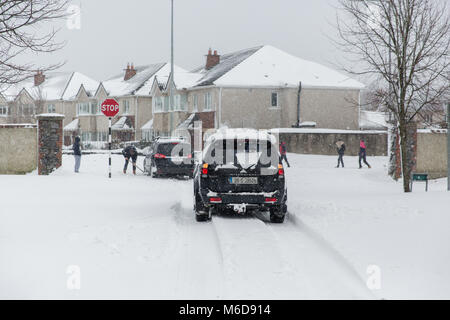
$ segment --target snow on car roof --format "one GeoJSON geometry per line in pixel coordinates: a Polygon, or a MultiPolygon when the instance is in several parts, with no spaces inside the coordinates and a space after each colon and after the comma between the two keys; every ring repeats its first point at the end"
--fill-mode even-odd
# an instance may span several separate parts
{"type": "Polygon", "coordinates": [[[187,139],[186,139],[182,137],[158,137],[157,139],[156,137],[156,142],[161,143],[181,143],[188,142],[187,139]]]}
{"type": "Polygon", "coordinates": [[[243,128],[235,128],[231,129],[227,128],[222,128],[208,137],[205,142],[210,143],[217,140],[232,139],[239,139],[246,140],[244,139],[259,140],[269,140],[273,143],[277,142],[276,141],[275,136],[271,134],[266,130],[259,130],[243,128]]]}

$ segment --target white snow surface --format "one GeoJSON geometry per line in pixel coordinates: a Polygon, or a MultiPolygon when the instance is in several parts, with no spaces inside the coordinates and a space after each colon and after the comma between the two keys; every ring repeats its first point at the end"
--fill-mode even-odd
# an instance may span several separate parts
{"type": "MultiPolygon", "coordinates": [[[[110,79],[103,82],[102,83],[108,93],[109,96],[125,96],[129,95],[148,96],[150,92],[155,76],[158,78],[163,77],[168,77],[170,74],[170,63],[158,63],[154,64],[134,67],[137,71],[136,75],[127,81],[124,80],[125,71],[120,74],[115,76],[110,79]]],[[[174,64],[174,70],[175,74],[178,72],[185,72],[187,71],[179,67],[174,64]]]]}
{"type": "MultiPolygon", "coordinates": [[[[171,65],[170,63],[166,63],[162,68],[146,81],[140,89],[136,91],[136,95],[140,96],[144,96],[149,95],[155,78],[159,80],[157,81],[164,80],[164,82],[166,82],[170,74],[171,69],[171,65]]],[[[175,78],[178,79],[177,75],[180,74],[184,74],[188,72],[184,69],[174,64],[174,70],[175,78]]]]}
{"type": "Polygon", "coordinates": [[[363,84],[355,80],[332,69],[317,63],[296,57],[270,45],[264,45],[247,57],[241,62],[213,82],[217,86],[241,86],[245,87],[250,86],[272,87],[286,86],[290,87],[294,86],[298,86],[301,80],[303,87],[325,87],[359,89],[365,88],[363,84]]]}
{"type": "MultiPolygon", "coordinates": [[[[448,206],[450,202],[445,180],[431,181],[428,193],[421,184],[414,185],[414,193],[403,194],[400,182],[393,182],[386,174],[387,157],[367,158],[373,168],[358,170],[356,157],[344,157],[345,169],[334,168],[337,157],[287,154],[292,168],[285,168],[289,191],[288,217],[284,224],[270,224],[264,212],[253,216],[214,216],[211,222],[197,223],[192,212],[192,180],[153,179],[140,173],[136,176],[122,174],[123,156],[113,156],[112,180],[107,178],[107,154],[83,155],[79,174],[73,173],[74,156],[64,155],[62,167],[49,176],[39,176],[35,173],[23,176],[0,176],[2,195],[0,207],[0,299],[91,299],[142,298],[165,299],[294,299],[341,298],[345,299],[372,298],[400,299],[413,298],[450,298],[450,242],[448,206]],[[369,290],[366,285],[368,265],[378,265],[381,271],[381,290],[369,290]],[[75,265],[80,267],[80,290],[69,290],[67,267],[75,265]]],[[[138,158],[138,164],[141,168],[143,157],[138,158]]]]}
{"type": "Polygon", "coordinates": [[[360,115],[359,124],[361,129],[365,129],[386,130],[388,126],[388,125],[386,121],[386,114],[382,112],[370,111],[362,110],[360,111],[360,115]]]}
{"type": "Polygon", "coordinates": [[[79,129],[79,119],[77,118],[75,119],[68,124],[62,129],[65,131],[75,131],[79,129]]]}

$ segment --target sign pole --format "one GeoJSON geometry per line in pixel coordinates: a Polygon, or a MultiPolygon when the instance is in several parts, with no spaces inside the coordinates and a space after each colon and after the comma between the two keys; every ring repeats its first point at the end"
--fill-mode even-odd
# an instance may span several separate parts
{"type": "Polygon", "coordinates": [[[110,116],[109,119],[109,135],[108,139],[109,143],[109,178],[111,178],[111,154],[112,140],[111,123],[112,121],[110,116]]]}
{"type": "Polygon", "coordinates": [[[112,99],[106,99],[101,105],[101,110],[104,115],[109,118],[108,142],[109,156],[108,170],[109,172],[109,178],[111,178],[111,164],[112,166],[111,160],[112,138],[112,117],[116,116],[119,112],[119,104],[116,100],[112,99]]]}

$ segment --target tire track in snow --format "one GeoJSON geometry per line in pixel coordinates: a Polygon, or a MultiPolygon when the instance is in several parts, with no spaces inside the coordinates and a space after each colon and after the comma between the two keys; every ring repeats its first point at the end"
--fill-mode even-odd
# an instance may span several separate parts
{"type": "Polygon", "coordinates": [[[295,215],[288,213],[288,219],[284,224],[276,225],[268,223],[267,224],[279,241],[285,244],[283,248],[285,259],[290,264],[290,268],[296,270],[296,273],[303,272],[309,273],[312,277],[310,283],[310,291],[314,298],[354,298],[372,299],[376,297],[366,286],[364,282],[348,261],[329,243],[320,235],[300,221],[295,215]]]}
{"type": "Polygon", "coordinates": [[[181,202],[177,202],[170,208],[174,213],[175,226],[178,230],[178,237],[174,253],[177,257],[176,262],[176,283],[174,287],[174,297],[182,299],[219,299],[223,297],[223,268],[222,257],[218,243],[218,239],[214,229],[210,223],[196,223],[191,203],[183,205],[181,202]]]}
{"type": "Polygon", "coordinates": [[[283,295],[285,287],[289,284],[290,280],[285,275],[284,263],[280,254],[279,245],[264,223],[250,216],[220,216],[215,215],[212,219],[212,224],[216,230],[222,256],[224,272],[224,282],[225,298],[242,299],[268,299],[278,298],[283,295]]]}

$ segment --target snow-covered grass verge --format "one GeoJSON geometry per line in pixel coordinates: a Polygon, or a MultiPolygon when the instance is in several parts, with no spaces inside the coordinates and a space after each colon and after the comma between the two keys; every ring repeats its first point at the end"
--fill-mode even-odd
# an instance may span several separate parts
{"type": "Polygon", "coordinates": [[[450,213],[450,193],[446,191],[446,179],[430,180],[429,191],[425,192],[425,183],[415,183],[411,194],[403,194],[401,181],[395,182],[386,175],[387,157],[376,157],[367,159],[373,168],[358,169],[357,157],[344,157],[346,168],[334,168],[336,161],[335,157],[307,155],[291,155],[292,168],[287,170],[289,181],[289,210],[295,217],[314,230],[346,258],[362,278],[368,278],[374,269],[366,269],[371,265],[379,266],[381,273],[381,289],[373,291],[377,297],[391,299],[450,299],[450,213]]]}

